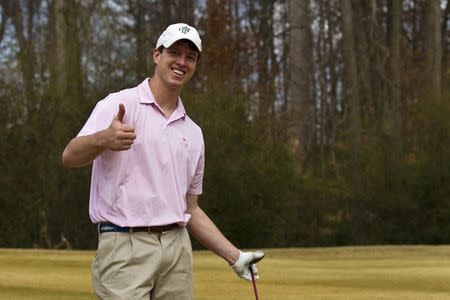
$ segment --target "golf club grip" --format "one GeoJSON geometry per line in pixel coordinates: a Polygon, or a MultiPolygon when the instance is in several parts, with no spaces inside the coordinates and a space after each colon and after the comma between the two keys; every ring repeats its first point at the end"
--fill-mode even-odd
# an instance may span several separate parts
{"type": "Polygon", "coordinates": [[[251,265],[249,265],[249,270],[251,275],[253,288],[255,296],[255,299],[258,300],[259,300],[259,297],[257,289],[256,284],[255,276],[253,270],[253,266],[251,265]]]}

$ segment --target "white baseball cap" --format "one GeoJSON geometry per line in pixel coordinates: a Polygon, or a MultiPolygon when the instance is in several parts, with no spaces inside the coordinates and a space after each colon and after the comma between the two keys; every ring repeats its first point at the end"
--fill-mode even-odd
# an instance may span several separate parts
{"type": "Polygon", "coordinates": [[[174,43],[179,40],[186,39],[192,42],[197,48],[200,52],[202,51],[201,40],[199,34],[195,28],[184,23],[177,23],[168,26],[166,30],[161,34],[157,41],[156,48],[163,46],[166,48],[170,47],[174,43]]]}

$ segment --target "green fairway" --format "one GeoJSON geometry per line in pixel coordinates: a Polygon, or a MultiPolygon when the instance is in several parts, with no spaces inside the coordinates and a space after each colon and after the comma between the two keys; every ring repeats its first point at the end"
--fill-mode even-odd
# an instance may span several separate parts
{"type": "MultiPolygon", "coordinates": [[[[387,299],[450,299],[450,246],[404,246],[402,247],[353,247],[297,249],[266,249],[267,256],[258,266],[262,278],[258,283],[260,299],[387,299]]],[[[95,299],[90,282],[90,263],[95,252],[87,251],[4,250],[0,250],[0,299],[95,299]]],[[[195,255],[195,299],[201,300],[212,299],[255,299],[251,284],[238,279],[222,260],[207,251],[196,251],[195,255]]]]}

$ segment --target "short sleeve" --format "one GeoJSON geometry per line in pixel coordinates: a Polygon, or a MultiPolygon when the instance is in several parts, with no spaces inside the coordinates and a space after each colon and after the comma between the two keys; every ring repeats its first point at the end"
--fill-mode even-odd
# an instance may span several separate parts
{"type": "Polygon", "coordinates": [[[204,147],[204,143],[203,141],[201,153],[198,161],[196,170],[188,190],[188,194],[194,195],[198,195],[202,194],[202,189],[204,170],[205,160],[204,147]]]}
{"type": "Polygon", "coordinates": [[[101,130],[103,130],[109,127],[114,117],[118,111],[118,102],[113,100],[115,98],[110,95],[105,98],[97,103],[95,107],[87,121],[77,136],[83,136],[93,134],[101,130]]]}

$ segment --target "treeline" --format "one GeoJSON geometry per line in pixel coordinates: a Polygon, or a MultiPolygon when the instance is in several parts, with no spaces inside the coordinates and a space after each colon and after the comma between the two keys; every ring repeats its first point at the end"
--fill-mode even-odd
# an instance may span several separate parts
{"type": "Polygon", "coordinates": [[[90,168],[71,170],[63,169],[59,160],[66,143],[78,133],[96,103],[111,92],[136,85],[152,73],[151,53],[159,33],[170,23],[185,22],[198,26],[203,37],[204,48],[196,75],[182,96],[189,114],[203,129],[206,145],[206,171],[201,205],[228,237],[242,247],[269,247],[401,243],[450,243],[450,126],[449,67],[450,11],[448,1],[428,0],[315,1],[297,0],[252,1],[244,0],[174,0],[166,1],[144,0],[20,0],[14,1],[2,0],[0,36],[0,220],[0,247],[93,248],[96,244],[95,228],[88,218],[90,168]]]}

